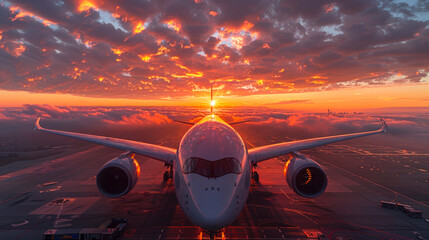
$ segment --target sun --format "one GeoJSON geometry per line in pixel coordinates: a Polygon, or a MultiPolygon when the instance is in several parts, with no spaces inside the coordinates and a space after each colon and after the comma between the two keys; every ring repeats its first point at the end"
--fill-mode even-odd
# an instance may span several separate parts
{"type": "Polygon", "coordinates": [[[210,104],[212,105],[210,106],[214,106],[215,105],[215,101],[213,99],[210,104]]]}

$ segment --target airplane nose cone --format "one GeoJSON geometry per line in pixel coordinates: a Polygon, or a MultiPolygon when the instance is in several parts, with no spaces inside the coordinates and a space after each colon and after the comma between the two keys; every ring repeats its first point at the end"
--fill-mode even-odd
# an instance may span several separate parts
{"type": "Polygon", "coordinates": [[[199,210],[200,214],[208,220],[213,219],[217,219],[223,216],[225,211],[228,207],[230,202],[225,193],[224,194],[220,193],[220,190],[209,188],[204,195],[195,196],[194,200],[199,210]]]}
{"type": "Polygon", "coordinates": [[[191,194],[193,203],[195,207],[197,218],[194,220],[199,223],[197,224],[207,230],[218,230],[231,223],[236,218],[231,211],[232,204],[231,204],[235,190],[233,186],[230,186],[232,182],[228,182],[228,185],[223,184],[222,177],[215,180],[205,181],[206,184],[198,184],[193,190],[191,187],[191,194]]]}

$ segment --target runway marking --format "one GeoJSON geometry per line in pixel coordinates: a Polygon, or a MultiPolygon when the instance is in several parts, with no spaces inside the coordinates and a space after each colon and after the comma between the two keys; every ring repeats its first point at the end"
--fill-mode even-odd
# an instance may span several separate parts
{"type": "Polygon", "coordinates": [[[16,227],[25,225],[29,223],[28,219],[27,221],[26,219],[24,222],[15,224],[11,224],[12,227],[16,227]]]}
{"type": "Polygon", "coordinates": [[[88,153],[88,152],[97,150],[102,148],[101,146],[97,146],[83,151],[76,152],[70,155],[63,156],[50,161],[45,161],[40,164],[34,166],[30,166],[24,169],[23,169],[5,174],[4,175],[0,175],[0,179],[5,178],[2,182],[4,181],[11,180],[10,179],[24,174],[35,173],[37,174],[42,173],[46,173],[46,171],[50,170],[53,165],[65,161],[70,158],[84,154],[88,153]]]}
{"type": "MultiPolygon", "coordinates": [[[[17,198],[27,194],[30,193],[31,193],[31,192],[33,189],[27,192],[22,193],[11,197],[1,202],[0,201],[0,206],[4,204],[5,203],[17,198]]],[[[39,187],[39,186],[35,188],[34,189],[35,189],[39,187]]]]}
{"type": "Polygon", "coordinates": [[[43,219],[41,220],[29,228],[21,234],[14,238],[14,240],[18,240],[19,239],[24,235],[35,228],[43,222],[46,220],[43,219]]]}
{"type": "Polygon", "coordinates": [[[305,214],[317,216],[319,215],[313,213],[304,211],[298,210],[291,208],[274,207],[270,206],[262,205],[250,204],[246,204],[249,206],[264,208],[274,209],[285,210],[283,211],[299,212],[305,214]]]}
{"type": "MultiPolygon", "coordinates": [[[[333,230],[335,231],[330,232],[329,237],[329,239],[332,239],[333,235],[335,232],[348,231],[355,231],[360,233],[363,232],[359,230],[364,229],[376,232],[380,234],[394,236],[393,240],[394,239],[409,239],[409,238],[394,234],[377,229],[362,225],[352,223],[347,221],[343,221],[343,222],[355,227],[362,228],[357,230],[349,229],[333,230]]],[[[380,235],[369,233],[362,233],[364,234],[373,236],[380,237],[380,235]]]]}
{"type": "MultiPolygon", "coordinates": [[[[38,172],[34,169],[38,169],[45,164],[43,164],[36,167],[31,167],[13,172],[5,175],[10,175],[8,179],[6,180],[9,180],[14,177],[27,173],[31,173],[38,172]],[[28,169],[32,170],[32,172],[27,172],[28,169]]],[[[19,194],[18,194],[0,202],[0,206],[10,201],[29,193],[33,192],[37,189],[44,186],[43,184],[40,184],[23,193],[19,194]]],[[[59,159],[64,159],[68,157],[71,157],[75,155],[79,155],[91,151],[95,151],[103,147],[95,147],[80,152],[74,153],[74,154],[62,157],[59,159]]],[[[64,176],[66,175],[57,175],[48,181],[52,181],[64,176]]],[[[69,175],[76,171],[81,169],[83,166],[81,165],[80,167],[76,168],[73,169],[73,171],[69,171],[69,175]]],[[[55,162],[56,162],[54,159],[53,161],[49,161],[48,164],[55,162]]],[[[29,178],[34,178],[34,176],[29,176],[29,178]]]]}
{"type": "MultiPolygon", "coordinates": [[[[299,210],[293,209],[289,209],[294,212],[295,212],[304,217],[308,219],[318,226],[321,227],[319,223],[318,222],[314,220],[310,217],[306,215],[307,213],[304,214],[304,212],[299,210]]],[[[285,196],[289,199],[290,199],[287,195],[283,190],[282,188],[281,190],[285,196]]],[[[313,214],[307,214],[310,215],[315,215],[313,214]]]]}
{"type": "Polygon", "coordinates": [[[39,193],[48,192],[58,191],[62,189],[62,186],[57,186],[57,187],[46,190],[43,190],[39,191],[39,193]]]}
{"type": "Polygon", "coordinates": [[[48,182],[41,185],[43,186],[47,186],[56,184],[60,183],[57,181],[53,181],[55,182],[48,182]]]}
{"type": "Polygon", "coordinates": [[[58,221],[58,220],[61,214],[64,204],[66,201],[64,198],[62,202],[61,201],[61,206],[58,213],[53,225],[54,230],[56,227],[57,229],[58,221]]]}
{"type": "MultiPolygon", "coordinates": [[[[395,200],[397,197],[397,195],[399,195],[417,203],[422,205],[426,207],[429,207],[429,205],[428,205],[424,203],[407,196],[382,185],[372,181],[359,175],[349,171],[334,164],[327,161],[324,161],[318,157],[316,157],[313,155],[312,154],[312,158],[321,160],[326,163],[337,168],[346,172],[363,180],[364,180],[391,192],[395,194],[396,194],[395,200]]],[[[284,165],[283,164],[281,161],[277,160],[277,161],[280,165],[284,165]]],[[[385,159],[380,159],[386,161],[388,161],[385,159]]],[[[347,146],[346,144],[345,146],[347,146]]]]}
{"type": "Polygon", "coordinates": [[[29,213],[33,215],[48,214],[58,214],[58,211],[62,212],[67,215],[80,215],[88,209],[100,199],[100,197],[77,197],[75,198],[59,198],[52,201],[44,205],[29,213]],[[56,203],[60,203],[62,201],[60,206],[56,203]]]}
{"type": "MultiPolygon", "coordinates": [[[[37,189],[44,186],[43,184],[40,184],[36,186],[32,188],[31,188],[23,193],[18,194],[0,202],[0,206],[8,202],[24,195],[30,193],[34,192],[37,189]]],[[[80,169],[84,167],[83,165],[78,165],[80,166],[73,169],[73,170],[68,172],[67,174],[59,175],[55,176],[47,181],[53,181],[61,177],[68,176],[66,175],[71,175],[75,172],[80,170],[80,169]]],[[[96,151],[104,147],[101,146],[99,147],[94,147],[80,152],[74,153],[74,154],[62,157],[60,157],[64,159],[68,157],[73,157],[73,156],[82,154],[86,153],[90,151],[96,151]]],[[[17,176],[27,172],[25,172],[26,169],[25,169],[13,172],[14,174],[21,173],[17,175],[17,176]]],[[[30,178],[34,178],[34,176],[32,175],[28,177],[30,178]]],[[[36,167],[28,167],[32,169],[36,167]]],[[[49,163],[53,162],[54,161],[49,161],[49,163]]],[[[6,179],[10,181],[10,178],[6,179]]]]}
{"type": "MultiPolygon", "coordinates": [[[[383,156],[400,156],[405,157],[401,160],[406,160],[407,156],[424,156],[429,155],[429,153],[425,153],[419,154],[412,152],[413,154],[407,153],[409,154],[388,153],[372,153],[368,151],[365,151],[359,148],[354,147],[349,145],[343,145],[333,144],[331,145],[332,149],[348,151],[349,152],[354,152],[358,154],[354,155],[356,154],[344,154],[344,152],[341,153],[344,155],[351,155],[355,156],[358,155],[363,156],[378,157],[377,159],[388,163],[392,163],[393,162],[391,160],[383,158],[383,156]]],[[[321,151],[328,152],[326,153],[331,154],[333,153],[331,149],[325,147],[324,150],[322,147],[321,151]]],[[[401,166],[408,168],[411,168],[415,170],[419,170],[419,168],[405,164],[401,166]]],[[[363,145],[366,147],[370,149],[372,145],[366,146],[368,145],[363,145]]],[[[395,163],[400,166],[400,160],[398,163],[394,162],[393,163],[395,163]]],[[[402,150],[400,151],[405,151],[406,153],[406,150],[402,150]]],[[[396,152],[398,151],[393,151],[396,152]]]]}
{"type": "MultiPolygon", "coordinates": [[[[429,207],[429,205],[426,204],[412,198],[400,193],[382,185],[359,175],[349,171],[336,165],[326,161],[324,161],[324,162],[341,170],[342,170],[347,173],[354,176],[366,181],[382,188],[393,193],[401,196],[410,200],[414,202],[422,205],[426,207],[429,207]]],[[[313,156],[313,158],[316,158],[323,161],[322,159],[313,156]]]]}

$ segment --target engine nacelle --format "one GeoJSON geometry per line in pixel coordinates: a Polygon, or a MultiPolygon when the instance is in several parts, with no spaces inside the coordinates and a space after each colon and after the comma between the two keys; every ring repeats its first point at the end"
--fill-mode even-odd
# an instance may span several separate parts
{"type": "Polygon", "coordinates": [[[111,198],[118,197],[122,196],[131,191],[137,182],[140,174],[140,167],[138,163],[134,158],[134,154],[127,154],[111,160],[102,167],[98,173],[96,178],[97,186],[100,192],[104,195],[111,198]]]}
{"type": "Polygon", "coordinates": [[[291,154],[289,159],[286,163],[284,167],[284,175],[288,184],[298,195],[311,198],[316,197],[322,194],[325,190],[327,186],[327,177],[325,172],[321,166],[314,161],[308,158],[301,154],[291,154]]]}

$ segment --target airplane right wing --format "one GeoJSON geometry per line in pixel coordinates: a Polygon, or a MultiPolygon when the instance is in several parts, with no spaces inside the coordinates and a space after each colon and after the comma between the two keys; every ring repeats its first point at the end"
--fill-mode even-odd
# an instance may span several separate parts
{"type": "Polygon", "coordinates": [[[47,132],[68,137],[86,141],[110,147],[119,149],[138,154],[158,160],[164,162],[168,164],[172,164],[176,158],[176,149],[174,149],[162,146],[151,144],[128,140],[108,137],[86,134],[55,130],[43,128],[39,125],[40,118],[38,118],[34,124],[36,130],[47,132]]]}
{"type": "Polygon", "coordinates": [[[332,136],[308,139],[281,143],[269,145],[254,148],[248,150],[249,157],[252,163],[253,164],[276,157],[284,155],[293,152],[323,145],[355,138],[386,132],[388,127],[384,120],[380,119],[382,123],[382,126],[379,130],[364,132],[332,136]]]}
{"type": "Polygon", "coordinates": [[[230,125],[234,125],[243,123],[250,122],[250,120],[242,120],[244,121],[240,121],[228,123],[230,125]]]}

